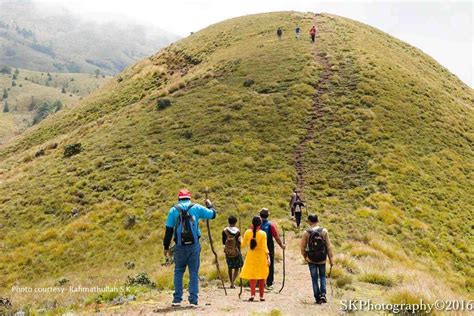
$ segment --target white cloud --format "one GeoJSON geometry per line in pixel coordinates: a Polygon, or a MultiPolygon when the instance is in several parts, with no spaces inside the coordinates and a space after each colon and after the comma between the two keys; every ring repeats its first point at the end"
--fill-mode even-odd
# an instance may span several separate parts
{"type": "Polygon", "coordinates": [[[327,12],[352,18],[374,26],[421,49],[434,58],[472,87],[474,86],[473,75],[473,27],[474,3],[469,1],[382,1],[330,1],[298,0],[180,0],[163,1],[142,0],[36,0],[41,2],[64,6],[82,15],[98,20],[124,18],[149,23],[183,36],[212,24],[229,18],[253,13],[285,10],[327,12]]]}

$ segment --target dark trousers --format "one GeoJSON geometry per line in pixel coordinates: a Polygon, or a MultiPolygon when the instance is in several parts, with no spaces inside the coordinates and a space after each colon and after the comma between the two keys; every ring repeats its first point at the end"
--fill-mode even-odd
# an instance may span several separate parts
{"type": "Polygon", "coordinates": [[[313,293],[315,300],[318,301],[322,296],[326,297],[326,264],[319,264],[309,263],[309,268],[311,276],[312,281],[313,293]]]}
{"type": "Polygon", "coordinates": [[[302,216],[302,212],[295,212],[295,218],[297,227],[299,228],[300,226],[302,216]]]}
{"type": "Polygon", "coordinates": [[[274,281],[274,255],[275,257],[274,249],[269,249],[270,262],[269,273],[269,274],[266,281],[267,286],[272,286],[274,281]]]}
{"type": "Polygon", "coordinates": [[[315,36],[317,35],[311,35],[311,40],[314,44],[315,40],[315,36]]]}

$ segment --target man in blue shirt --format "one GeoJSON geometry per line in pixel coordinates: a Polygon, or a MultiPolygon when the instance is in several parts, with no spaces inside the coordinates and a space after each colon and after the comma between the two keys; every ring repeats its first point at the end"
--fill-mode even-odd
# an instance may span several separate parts
{"type": "Polygon", "coordinates": [[[183,291],[183,276],[187,266],[190,274],[189,286],[189,303],[194,307],[198,305],[200,253],[201,248],[199,240],[201,236],[199,225],[199,220],[203,219],[207,220],[216,218],[216,212],[210,200],[204,200],[207,208],[199,204],[195,204],[191,203],[191,193],[186,189],[181,189],[178,195],[178,203],[170,209],[166,222],[166,230],[164,240],[164,250],[165,256],[170,257],[170,245],[172,238],[175,242],[174,259],[175,266],[174,273],[174,290],[172,306],[181,306],[183,291]]]}

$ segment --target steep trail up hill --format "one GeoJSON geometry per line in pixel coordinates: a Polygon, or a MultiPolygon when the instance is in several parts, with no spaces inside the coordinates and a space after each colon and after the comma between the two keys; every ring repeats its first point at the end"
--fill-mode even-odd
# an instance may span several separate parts
{"type": "MultiPolygon", "coordinates": [[[[85,286],[123,285],[128,277],[147,272],[158,290],[137,286],[131,289],[139,298],[164,293],[172,288],[172,267],[161,267],[163,256],[162,242],[166,215],[180,188],[189,187],[196,202],[203,201],[206,186],[220,214],[212,223],[213,234],[218,237],[229,216],[238,213],[233,201],[242,212],[242,223],[245,228],[261,207],[268,207],[280,225],[300,236],[288,218],[287,201],[295,182],[304,185],[305,199],[329,230],[338,254],[333,277],[341,295],[364,297],[367,287],[376,289],[372,296],[387,302],[400,302],[471,297],[474,282],[472,225],[474,157],[474,92],[446,69],[415,48],[363,23],[327,14],[317,17],[319,32],[316,46],[303,38],[298,41],[291,34],[296,25],[307,31],[313,23],[314,13],[280,12],[239,17],[213,25],[130,67],[76,107],[56,113],[0,149],[0,251],[1,297],[10,297],[16,309],[31,304],[38,309],[55,301],[62,311],[81,308],[95,302],[104,310],[121,292],[103,296],[91,294],[35,295],[10,293],[11,285],[50,286],[63,282],[85,286]],[[70,157],[64,155],[67,147],[80,142],[82,151],[70,157]],[[280,42],[274,32],[279,26],[286,30],[280,42]]],[[[216,272],[206,237],[202,238],[202,286],[215,286],[216,272]]],[[[222,245],[215,244],[223,265],[222,245]]],[[[299,257],[293,245],[288,256],[299,257]]],[[[292,267],[302,276],[305,268],[292,267]]],[[[162,299],[160,307],[170,301],[162,299]]]]}

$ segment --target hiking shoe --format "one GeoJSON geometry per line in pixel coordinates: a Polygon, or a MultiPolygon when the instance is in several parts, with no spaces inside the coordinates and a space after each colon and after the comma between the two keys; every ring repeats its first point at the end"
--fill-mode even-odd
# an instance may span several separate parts
{"type": "Polygon", "coordinates": [[[320,305],[321,304],[322,304],[320,299],[317,299],[314,304],[320,305]]]}
{"type": "Polygon", "coordinates": [[[249,302],[253,302],[254,301],[254,297],[250,297],[248,300],[249,302]]]}
{"type": "Polygon", "coordinates": [[[181,307],[182,305],[182,303],[181,302],[173,301],[171,305],[173,306],[171,307],[181,307]]]}
{"type": "Polygon", "coordinates": [[[324,304],[325,303],[327,303],[327,300],[325,296],[321,296],[320,298],[320,302],[324,304]]]}

